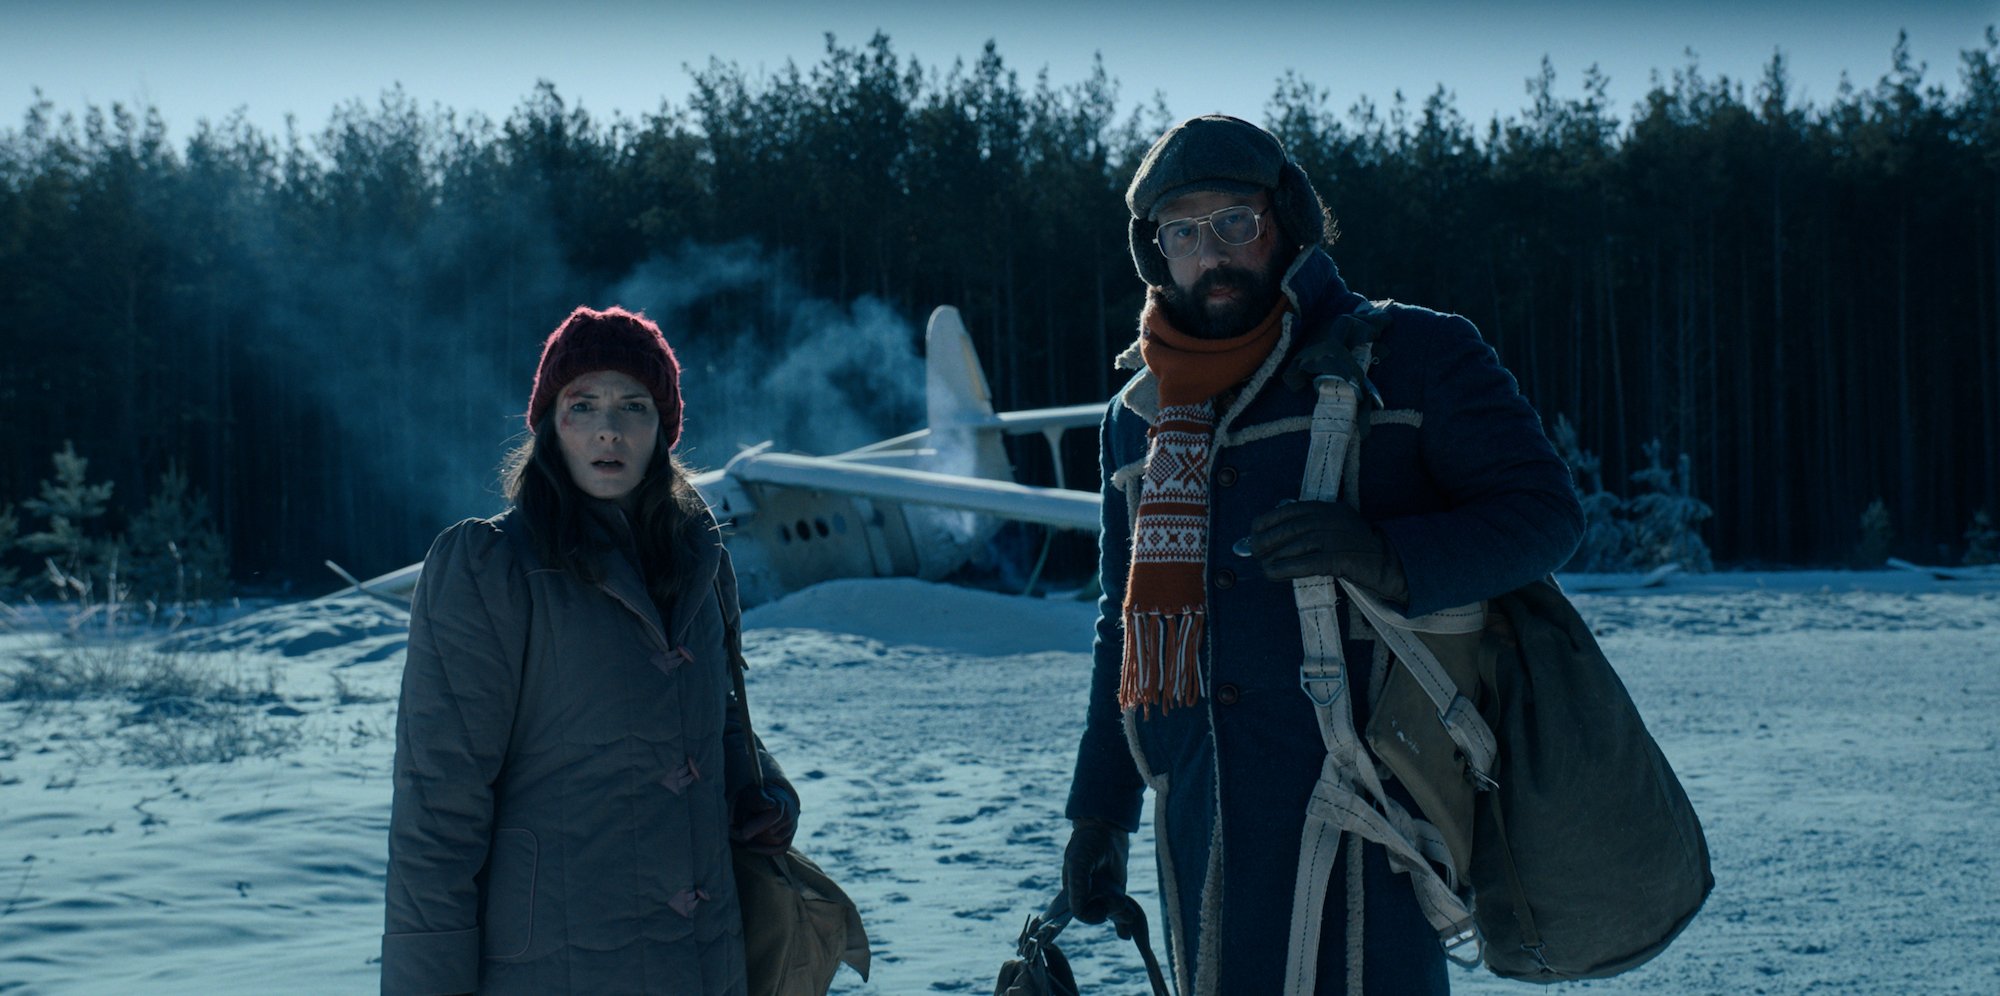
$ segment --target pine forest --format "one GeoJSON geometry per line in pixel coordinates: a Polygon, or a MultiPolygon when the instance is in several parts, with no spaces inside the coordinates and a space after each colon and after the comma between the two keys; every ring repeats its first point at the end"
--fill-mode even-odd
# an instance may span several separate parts
{"type": "MultiPolygon", "coordinates": [[[[1126,247],[1123,190],[1145,147],[1171,122],[1159,102],[1127,99],[1102,69],[1081,82],[1022,76],[990,43],[978,58],[939,66],[899,52],[882,35],[855,47],[830,38],[819,61],[759,74],[723,61],[692,67],[692,97],[637,118],[592,114],[547,81],[500,120],[462,115],[395,88],[272,135],[234,116],[169,137],[161,108],[112,105],[67,115],[36,99],[0,143],[0,568],[24,583],[44,570],[25,538],[52,528],[55,491],[82,501],[104,484],[91,525],[107,536],[170,520],[196,498],[239,584],[312,593],[333,587],[327,558],[365,575],[416,561],[441,526],[498,509],[494,473],[519,424],[541,339],[576,304],[626,304],[659,319],[687,367],[689,462],[719,467],[754,428],[803,451],[868,441],[921,425],[921,330],[936,305],[962,310],[1001,409],[1103,401],[1123,380],[1110,361],[1131,339],[1142,293],[1126,247]],[[814,438],[808,426],[834,408],[850,414],[858,439],[814,438]]],[[[1714,513],[1698,525],[1717,566],[1848,565],[1862,551],[1958,564],[2000,510],[2000,36],[1950,67],[1915,65],[1904,44],[1884,38],[1885,71],[1814,104],[1796,98],[1780,53],[1756,80],[1709,75],[1696,61],[1661,74],[1637,106],[1612,106],[1602,75],[1529,74],[1517,114],[1469,122],[1449,94],[1331,94],[1300,72],[1277,78],[1263,115],[1328,199],[1340,229],[1331,253],[1356,291],[1464,314],[1479,326],[1553,430],[1559,417],[1603,489],[1623,494],[1667,476],[1714,513]]],[[[1063,450],[1068,481],[1095,480],[1094,433],[1078,432],[1063,450]]],[[[1014,451],[1024,481],[1054,480],[1040,445],[1014,451]]]]}

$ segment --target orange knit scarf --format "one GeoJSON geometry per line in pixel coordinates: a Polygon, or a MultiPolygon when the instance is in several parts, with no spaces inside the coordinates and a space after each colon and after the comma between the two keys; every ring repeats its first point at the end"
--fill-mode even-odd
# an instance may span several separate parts
{"type": "Polygon", "coordinates": [[[1237,337],[1218,340],[1192,337],[1172,327],[1153,294],[1142,313],[1141,357],[1158,382],[1160,410],[1148,433],[1147,462],[1137,510],[1123,612],[1125,637],[1119,696],[1121,710],[1159,705],[1163,710],[1194,704],[1199,698],[1198,662],[1205,621],[1205,571],[1208,542],[1209,464],[1217,418],[1214,396],[1248,378],[1266,361],[1277,342],[1286,305],[1282,299],[1260,325],[1237,337]]]}

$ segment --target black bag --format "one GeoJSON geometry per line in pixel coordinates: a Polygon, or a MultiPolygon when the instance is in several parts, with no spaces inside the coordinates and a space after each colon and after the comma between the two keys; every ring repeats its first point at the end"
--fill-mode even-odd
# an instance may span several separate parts
{"type": "Polygon", "coordinates": [[[1543,983],[1610,976],[1638,966],[1661,952],[1693,918],[1714,886],[1708,850],[1697,815],[1623,685],[1578,613],[1551,578],[1491,600],[1487,637],[1498,642],[1497,652],[1481,655],[1493,670],[1481,678],[1490,699],[1481,709],[1499,744],[1496,786],[1477,799],[1471,870],[1475,916],[1489,969],[1503,977],[1543,983]]]}
{"type": "Polygon", "coordinates": [[[1053,906],[1049,914],[1031,917],[1026,924],[1017,943],[1017,957],[1004,963],[996,979],[995,996],[1079,996],[1079,990],[1067,958],[1054,943],[1054,939],[1070,920],[1065,895],[1058,898],[1064,908],[1057,917],[1053,906]]]}
{"type": "MultiPolygon", "coordinates": [[[[1079,990],[1067,958],[1054,944],[1054,939],[1072,919],[1067,892],[1062,890],[1044,913],[1028,920],[1017,943],[1017,958],[1004,962],[996,981],[995,996],[1079,996],[1079,990]]],[[[1154,996],[1169,996],[1162,972],[1150,945],[1146,920],[1143,911],[1132,897],[1124,896],[1109,918],[1122,935],[1130,937],[1141,952],[1154,996]]]]}

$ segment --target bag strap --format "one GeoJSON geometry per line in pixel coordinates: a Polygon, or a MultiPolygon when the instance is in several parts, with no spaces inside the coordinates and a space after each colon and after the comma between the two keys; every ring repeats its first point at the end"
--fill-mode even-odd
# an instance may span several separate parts
{"type": "Polygon", "coordinates": [[[1536,926],[1530,905],[1514,859],[1497,793],[1489,791],[1480,794],[1485,795],[1497,841],[1501,866],[1506,878],[1515,917],[1521,929],[1522,949],[1533,956],[1543,971],[1553,973],[1545,958],[1545,945],[1536,926]]]}
{"type": "MultiPolygon", "coordinates": [[[[1131,938],[1140,951],[1154,996],[1170,996],[1163,973],[1150,942],[1147,919],[1140,904],[1128,894],[1109,913],[1110,922],[1131,938]]],[[[1020,939],[1019,954],[1024,958],[1033,956],[1035,949],[1049,947],[1073,918],[1068,894],[1065,888],[1059,892],[1044,912],[1030,920],[1020,939]]]]}
{"type": "MultiPolygon", "coordinates": [[[[1420,908],[1454,961],[1468,962],[1454,952],[1465,943],[1479,944],[1468,903],[1446,843],[1433,825],[1413,815],[1386,792],[1371,754],[1355,732],[1337,606],[1342,584],[1333,577],[1297,578],[1293,583],[1302,635],[1301,686],[1315,708],[1326,751],[1321,773],[1306,810],[1290,922],[1285,991],[1291,996],[1315,993],[1320,933],[1333,867],[1346,833],[1385,847],[1393,867],[1408,874],[1420,908]]],[[[1315,376],[1316,401],[1301,494],[1303,500],[1340,501],[1344,485],[1350,498],[1355,496],[1354,473],[1358,469],[1360,386],[1337,373],[1315,376]]],[[[1359,984],[1359,938],[1350,937],[1349,989],[1359,984]]],[[[1370,345],[1355,348],[1356,366],[1366,371],[1370,345]]],[[[1358,879],[1350,883],[1350,904],[1360,902],[1358,879]]],[[[1350,862],[1359,860],[1358,849],[1350,848],[1350,862]]]]}
{"type": "Polygon", "coordinates": [[[719,572],[714,587],[723,621],[725,650],[728,657],[733,689],[733,706],[742,728],[752,781],[761,791],[764,786],[762,765],[747,703],[745,675],[748,666],[741,649],[740,617],[732,616],[729,610],[730,601],[724,596],[719,572]]]}
{"type": "Polygon", "coordinates": [[[1138,902],[1128,895],[1123,903],[1112,911],[1111,918],[1114,924],[1124,928],[1140,951],[1153,993],[1157,996],[1169,996],[1162,970],[1150,943],[1147,919],[1138,902]]]}
{"type": "Polygon", "coordinates": [[[1386,643],[1432,703],[1439,721],[1466,759],[1476,784],[1491,788],[1498,743],[1491,729],[1478,712],[1475,704],[1457,687],[1430,646],[1417,637],[1418,632],[1472,633],[1484,629],[1484,610],[1479,604],[1448,610],[1415,619],[1406,618],[1366,590],[1342,578],[1340,584],[1353,606],[1360,610],[1378,639],[1386,643]]]}

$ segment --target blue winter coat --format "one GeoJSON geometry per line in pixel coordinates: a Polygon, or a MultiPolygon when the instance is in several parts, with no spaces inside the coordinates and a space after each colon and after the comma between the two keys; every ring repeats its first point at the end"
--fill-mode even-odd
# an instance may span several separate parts
{"type": "MultiPolygon", "coordinates": [[[[1193,708],[1121,714],[1116,699],[1122,652],[1121,610],[1128,574],[1132,523],[1158,389],[1143,368],[1109,404],[1101,432],[1103,510],[1100,607],[1090,701],[1066,815],[1137,828],[1144,788],[1154,788],[1158,863],[1173,973],[1183,994],[1281,992],[1304,811],[1325,753],[1312,708],[1298,681],[1303,645],[1291,583],[1266,580],[1254,560],[1231,553],[1254,519],[1300,493],[1316,391],[1288,388],[1281,373],[1303,345],[1330,334],[1334,319],[1365,303],[1345,286],[1329,256],[1315,248],[1293,263],[1283,284],[1294,305],[1274,352],[1221,413],[1212,457],[1206,638],[1199,662],[1202,698],[1193,708]]],[[[1580,539],[1582,520],[1568,472],[1545,436],[1537,415],[1471,323],[1460,317],[1391,303],[1392,323],[1377,342],[1370,376],[1383,404],[1367,418],[1358,474],[1360,512],[1380,528],[1405,568],[1412,616],[1495,596],[1539,578],[1566,561],[1580,539]]],[[[1369,844],[1364,855],[1363,979],[1368,994],[1447,992],[1442,948],[1417,907],[1407,876],[1390,872],[1381,846],[1369,844]]],[[[1320,949],[1320,992],[1345,992],[1347,914],[1344,859],[1333,873],[1320,949]]],[[[1372,641],[1352,639],[1344,647],[1358,687],[1379,686],[1386,659],[1372,641]]],[[[1120,358],[1120,366],[1139,367],[1136,348],[1120,358]]]]}

